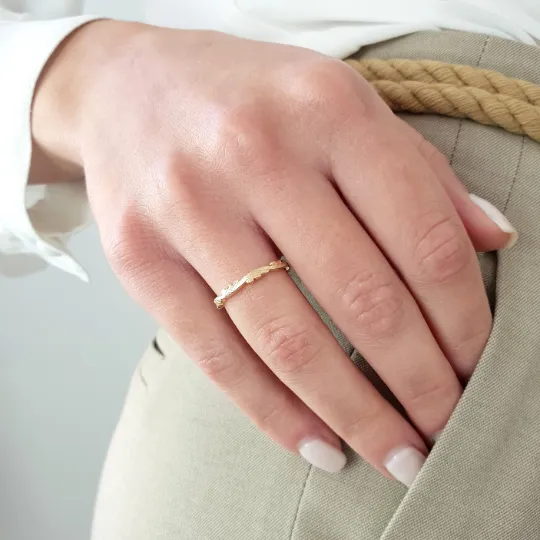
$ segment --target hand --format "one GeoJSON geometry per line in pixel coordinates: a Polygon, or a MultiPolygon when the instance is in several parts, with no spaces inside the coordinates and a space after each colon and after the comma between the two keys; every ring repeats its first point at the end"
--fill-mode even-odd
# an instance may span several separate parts
{"type": "Polygon", "coordinates": [[[286,448],[333,472],[344,466],[339,437],[384,474],[410,484],[428,450],[426,444],[444,427],[462,392],[462,384],[473,371],[490,332],[491,316],[474,249],[489,250],[505,246],[511,239],[470,198],[441,155],[416,132],[394,116],[367,83],[344,63],[308,50],[244,40],[213,32],[171,30],[102,20],[83,27],[69,39],[48,68],[35,97],[33,130],[38,147],[53,160],[84,168],[89,196],[108,259],[127,290],[174,336],[192,358],[260,428],[286,448]],[[226,302],[226,311],[217,311],[212,300],[220,290],[249,271],[279,258],[283,254],[331,317],[375,369],[407,411],[409,424],[358,371],[284,271],[272,272],[226,302]]]}

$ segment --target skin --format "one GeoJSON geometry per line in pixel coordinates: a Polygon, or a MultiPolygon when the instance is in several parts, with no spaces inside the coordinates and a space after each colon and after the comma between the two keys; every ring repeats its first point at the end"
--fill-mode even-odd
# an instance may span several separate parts
{"type": "Polygon", "coordinates": [[[340,438],[385,475],[384,460],[395,448],[411,446],[427,454],[427,442],[444,427],[462,392],[462,386],[473,371],[490,332],[491,316],[475,252],[502,248],[509,239],[471,200],[443,157],[423,137],[393,115],[363,78],[342,63],[305,49],[247,41],[215,32],[169,30],[129,23],[98,21],[83,27],[66,40],[49,63],[36,89],[32,123],[35,147],[31,175],[32,182],[65,181],[84,174],[90,200],[107,258],[127,291],[162,324],[209,377],[268,435],[293,453],[306,438],[318,438],[340,448],[340,438]],[[285,272],[273,272],[228,300],[224,311],[216,310],[212,300],[221,289],[249,271],[279,258],[283,254],[331,317],[384,380],[409,414],[410,423],[388,404],[353,365],[285,272]]]}

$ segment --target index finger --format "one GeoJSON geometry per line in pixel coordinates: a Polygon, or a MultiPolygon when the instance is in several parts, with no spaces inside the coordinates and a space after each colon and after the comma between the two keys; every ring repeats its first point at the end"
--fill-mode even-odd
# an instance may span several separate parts
{"type": "Polygon", "coordinates": [[[368,124],[370,137],[364,137],[365,126],[356,126],[339,138],[333,156],[333,175],[348,204],[407,284],[427,319],[443,351],[460,377],[465,379],[470,376],[486,343],[491,327],[491,314],[475,252],[466,230],[446,190],[407,133],[395,119],[382,116],[381,121],[368,124]]]}

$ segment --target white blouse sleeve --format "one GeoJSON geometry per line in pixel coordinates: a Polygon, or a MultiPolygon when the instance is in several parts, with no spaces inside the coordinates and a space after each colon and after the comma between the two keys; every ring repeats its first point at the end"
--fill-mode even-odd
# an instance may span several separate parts
{"type": "Polygon", "coordinates": [[[540,15],[539,0],[471,0],[465,1],[417,0],[334,0],[330,3],[307,0],[132,0],[124,2],[111,0],[0,0],[0,273],[21,274],[35,269],[36,265],[48,263],[86,280],[86,273],[67,251],[66,244],[69,235],[88,221],[88,207],[83,181],[35,187],[27,185],[32,147],[30,124],[30,112],[35,84],[45,63],[61,41],[77,27],[98,17],[80,16],[82,8],[86,3],[110,17],[134,17],[156,25],[220,30],[248,38],[307,47],[329,55],[342,58],[366,45],[422,30],[449,28],[483,33],[533,44],[540,39],[540,15]]]}
{"type": "MultiPolygon", "coordinates": [[[[23,274],[36,268],[36,258],[27,256],[32,254],[49,263],[86,280],[86,273],[69,255],[65,246],[66,236],[87,221],[87,206],[83,182],[66,185],[27,187],[32,148],[30,118],[34,89],[40,74],[49,57],[66,36],[81,25],[97,18],[89,16],[79,16],[46,20],[47,13],[34,14],[26,12],[16,13],[5,8],[0,0],[0,273],[23,274]],[[14,271],[13,261],[6,254],[27,255],[15,258],[18,262],[14,271]],[[53,207],[62,208],[61,212],[53,212],[53,207]]],[[[62,2],[56,2],[55,17],[72,14],[72,3],[67,0],[65,13],[59,13],[58,6],[62,2]]]]}

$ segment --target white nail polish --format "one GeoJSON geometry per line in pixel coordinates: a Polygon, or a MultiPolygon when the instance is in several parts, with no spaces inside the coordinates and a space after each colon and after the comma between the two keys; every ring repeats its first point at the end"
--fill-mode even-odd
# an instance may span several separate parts
{"type": "Polygon", "coordinates": [[[488,201],[473,194],[469,194],[470,198],[478,207],[482,209],[487,216],[504,232],[510,235],[508,242],[505,248],[510,248],[518,241],[518,234],[516,230],[505,216],[492,204],[488,201]]]}
{"type": "Polygon", "coordinates": [[[396,479],[408,487],[410,487],[426,460],[425,456],[415,448],[411,447],[402,447],[390,453],[384,464],[389,473],[396,479]]]}
{"type": "Polygon", "coordinates": [[[337,448],[319,439],[309,439],[301,442],[299,446],[299,452],[303,458],[314,466],[330,473],[337,473],[346,465],[346,457],[344,453],[337,448]]]}

